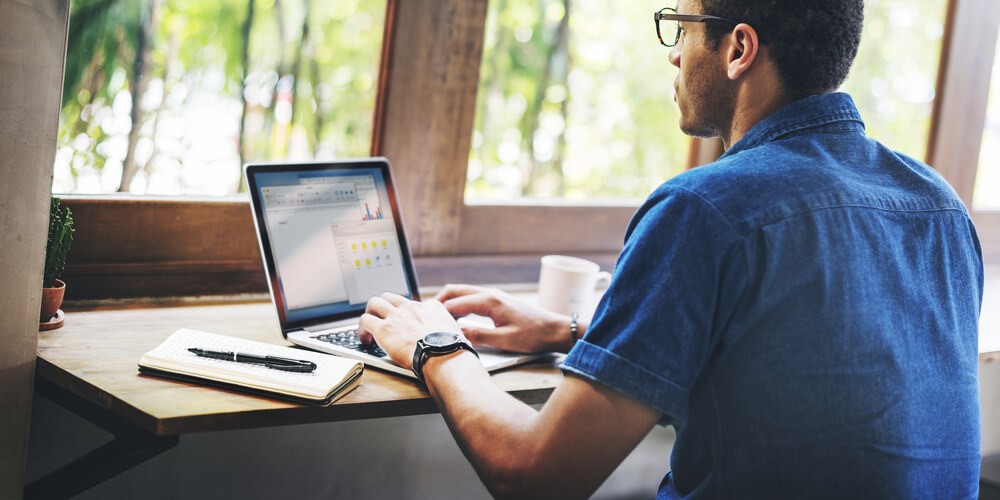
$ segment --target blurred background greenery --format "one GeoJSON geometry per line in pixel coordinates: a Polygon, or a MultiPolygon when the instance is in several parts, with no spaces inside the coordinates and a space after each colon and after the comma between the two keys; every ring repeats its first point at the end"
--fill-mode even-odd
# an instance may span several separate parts
{"type": "MultiPolygon", "coordinates": [[[[248,0],[77,0],[73,2],[54,189],[58,193],[112,193],[183,195],[226,195],[241,191],[240,165],[248,161],[350,157],[368,155],[386,1],[248,0]]],[[[466,192],[466,200],[568,199],[575,203],[606,199],[638,201],[664,181],[688,168],[690,140],[677,129],[678,111],[672,100],[675,71],[655,36],[652,13],[666,5],[659,1],[613,2],[609,0],[491,0],[489,5],[466,192]]],[[[946,0],[868,0],[861,51],[844,90],[855,96],[870,134],[893,148],[923,160],[925,155],[945,18],[946,0]]]]}
{"type": "Polygon", "coordinates": [[[385,10],[385,1],[343,0],[332,2],[305,0],[73,0],[54,188],[57,192],[226,195],[241,190],[240,165],[248,161],[366,156],[369,152],[373,110],[385,10]]]}

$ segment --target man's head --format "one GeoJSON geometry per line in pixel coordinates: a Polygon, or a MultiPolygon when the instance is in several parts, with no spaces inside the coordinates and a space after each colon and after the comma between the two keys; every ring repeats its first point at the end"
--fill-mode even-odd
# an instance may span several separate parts
{"type": "Polygon", "coordinates": [[[839,87],[846,77],[858,49],[863,18],[863,0],[678,0],[675,17],[671,17],[672,9],[665,9],[657,14],[657,30],[664,45],[671,46],[675,35],[677,40],[670,54],[670,62],[681,69],[675,81],[675,97],[681,112],[681,128],[686,134],[702,137],[721,137],[727,147],[735,142],[754,124],[787,103],[811,95],[830,92],[839,87]],[[659,22],[677,18],[681,31],[663,34],[678,25],[659,22]]]}
{"type": "MultiPolygon", "coordinates": [[[[700,5],[701,13],[720,17],[751,25],[757,32],[784,85],[786,94],[793,99],[834,91],[843,83],[857,54],[863,23],[863,0],[693,0],[693,4],[700,5]]],[[[732,26],[724,23],[706,23],[706,39],[712,49],[718,49],[724,37],[730,33],[732,26]]]]}

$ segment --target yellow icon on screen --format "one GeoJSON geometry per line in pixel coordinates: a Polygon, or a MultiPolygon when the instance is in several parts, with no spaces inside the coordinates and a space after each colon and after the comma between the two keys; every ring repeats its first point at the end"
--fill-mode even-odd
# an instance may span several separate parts
{"type": "Polygon", "coordinates": [[[361,263],[360,260],[355,260],[355,266],[357,267],[361,267],[361,263]]]}
{"type": "Polygon", "coordinates": [[[377,245],[375,241],[373,240],[371,243],[372,249],[377,248],[377,245]]]}
{"type": "Polygon", "coordinates": [[[352,243],[351,246],[353,251],[356,251],[357,249],[357,245],[356,243],[352,243]]]}
{"type": "Polygon", "coordinates": [[[382,240],[382,248],[387,247],[387,242],[386,240],[382,240]]]}
{"type": "Polygon", "coordinates": [[[370,266],[371,264],[371,259],[365,259],[365,261],[366,265],[370,266]]]}
{"type": "Polygon", "coordinates": [[[363,242],[362,241],[362,245],[361,243],[363,249],[367,249],[367,243],[363,242]]]}

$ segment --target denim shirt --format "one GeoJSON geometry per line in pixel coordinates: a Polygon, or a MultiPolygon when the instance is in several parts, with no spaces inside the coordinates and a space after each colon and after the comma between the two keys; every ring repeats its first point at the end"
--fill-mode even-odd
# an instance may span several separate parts
{"type": "Polygon", "coordinates": [[[715,163],[681,174],[655,190],[631,220],[610,288],[600,302],[588,332],[564,360],[563,370],[606,385],[663,413],[662,423],[675,426],[676,440],[658,498],[976,498],[978,489],[980,446],[977,368],[977,336],[983,284],[982,255],[975,229],[963,204],[943,179],[930,168],[867,137],[859,114],[847,93],[812,96],[783,107],[760,122],[715,163]]]}

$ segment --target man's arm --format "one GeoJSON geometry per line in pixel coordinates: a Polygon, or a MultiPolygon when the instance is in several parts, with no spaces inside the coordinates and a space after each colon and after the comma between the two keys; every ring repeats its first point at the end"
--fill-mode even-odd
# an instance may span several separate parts
{"type": "MultiPolygon", "coordinates": [[[[430,394],[436,401],[454,436],[486,486],[496,497],[533,496],[586,497],[594,491],[651,429],[661,415],[657,411],[600,384],[572,375],[566,376],[541,410],[536,411],[498,388],[475,356],[465,350],[429,359],[422,369],[430,394]]],[[[415,341],[433,331],[460,331],[447,310],[437,300],[419,304],[391,294],[386,294],[369,302],[368,311],[361,321],[362,337],[372,335],[393,360],[405,367],[410,367],[415,341]]]]}
{"type": "Polygon", "coordinates": [[[497,388],[474,356],[464,352],[456,357],[429,360],[424,369],[429,389],[460,446],[491,493],[499,497],[584,498],[590,496],[650,430],[660,416],[657,412],[617,392],[580,377],[566,376],[540,411],[536,411],[497,388]]]}

